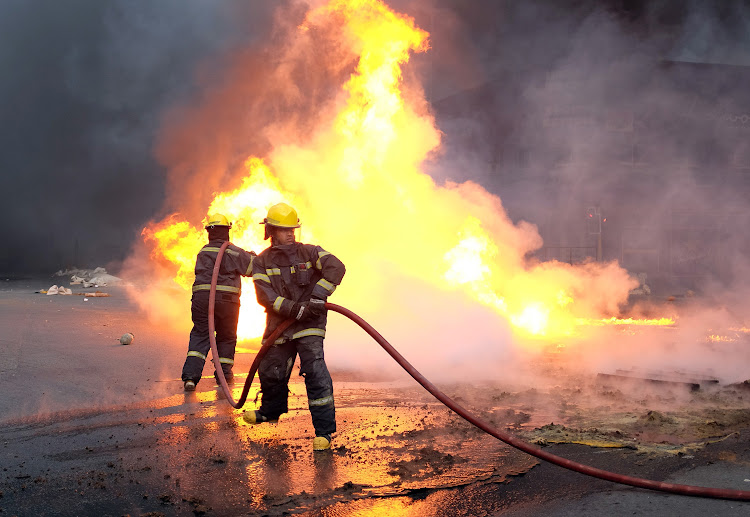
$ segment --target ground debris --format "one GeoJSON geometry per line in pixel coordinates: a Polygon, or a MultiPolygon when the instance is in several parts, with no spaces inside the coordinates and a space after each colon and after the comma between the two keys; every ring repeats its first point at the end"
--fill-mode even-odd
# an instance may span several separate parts
{"type": "Polygon", "coordinates": [[[193,507],[192,514],[199,515],[204,515],[211,511],[211,507],[207,505],[203,499],[196,497],[191,497],[189,498],[182,498],[182,501],[187,503],[193,507]]]}
{"type": "Polygon", "coordinates": [[[423,477],[429,477],[441,474],[452,467],[457,461],[455,457],[451,454],[445,454],[431,447],[423,447],[417,451],[413,459],[394,462],[391,469],[387,474],[404,479],[413,479],[423,477]]]}
{"type": "Polygon", "coordinates": [[[636,445],[619,430],[601,431],[597,428],[577,429],[558,424],[551,423],[524,434],[527,440],[538,445],[545,446],[551,444],[557,444],[566,443],[586,445],[591,447],[608,448],[624,448],[635,449],[636,445]]]}
{"type": "Polygon", "coordinates": [[[646,413],[638,418],[639,422],[645,425],[650,426],[657,426],[669,424],[674,424],[677,422],[675,418],[665,415],[657,411],[651,410],[646,413]]]}
{"type": "Polygon", "coordinates": [[[94,269],[80,269],[76,268],[56,271],[55,276],[70,276],[70,285],[81,285],[85,288],[91,287],[106,286],[109,284],[116,284],[122,281],[119,277],[114,276],[108,273],[104,267],[98,267],[94,269]]]}

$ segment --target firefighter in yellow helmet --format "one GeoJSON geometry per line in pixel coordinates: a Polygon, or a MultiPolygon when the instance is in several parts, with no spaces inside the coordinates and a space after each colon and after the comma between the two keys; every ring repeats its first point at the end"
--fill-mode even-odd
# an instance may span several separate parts
{"type": "MultiPolygon", "coordinates": [[[[232,225],[224,214],[214,214],[209,216],[205,226],[208,236],[208,243],[198,252],[195,268],[195,279],[192,289],[191,309],[193,325],[190,335],[188,352],[182,371],[182,378],[185,391],[193,391],[200,380],[210,346],[208,323],[208,302],[214,266],[219,249],[224,242],[229,240],[229,232],[232,225]]],[[[228,383],[234,382],[233,367],[237,335],[236,334],[239,314],[241,287],[241,276],[252,276],[252,264],[256,255],[230,243],[224,253],[217,281],[214,311],[214,321],[218,353],[223,372],[228,383]]]]}
{"type": "Polygon", "coordinates": [[[267,318],[264,340],[284,321],[291,318],[296,320],[275,341],[259,365],[259,374],[262,397],[260,410],[246,412],[243,416],[248,423],[255,424],[277,421],[280,415],[288,411],[288,384],[296,357],[300,356],[300,373],[305,379],[309,407],[316,435],[312,448],[317,451],[329,449],[336,427],[332,380],[324,360],[323,346],[327,317],[325,301],[340,283],[345,273],[345,266],[340,260],[319,246],[296,242],[295,231],[300,225],[296,211],[284,202],[270,207],[267,216],[261,224],[265,224],[265,239],[271,238],[271,246],[259,254],[253,263],[253,279],[258,301],[266,310],[267,318]]]}

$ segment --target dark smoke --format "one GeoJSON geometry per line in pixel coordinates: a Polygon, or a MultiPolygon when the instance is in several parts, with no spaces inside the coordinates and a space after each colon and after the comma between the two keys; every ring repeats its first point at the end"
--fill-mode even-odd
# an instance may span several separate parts
{"type": "Polygon", "coordinates": [[[538,257],[577,261],[596,254],[597,239],[586,221],[587,208],[597,208],[603,216],[601,259],[619,261],[632,272],[646,273],[651,286],[662,292],[747,286],[749,239],[743,230],[750,222],[750,91],[750,10],[739,2],[501,2],[494,11],[472,4],[437,1],[429,22],[433,24],[434,62],[421,65],[432,82],[431,90],[440,128],[445,132],[444,153],[431,172],[437,177],[475,180],[499,195],[514,220],[523,219],[537,224],[546,243],[538,257]],[[475,56],[461,62],[461,74],[447,75],[448,81],[435,69],[454,62],[458,54],[475,56]],[[461,52],[440,49],[443,34],[464,46],[461,52]]]}
{"type": "Polygon", "coordinates": [[[0,3],[0,61],[3,71],[0,81],[0,191],[2,195],[2,247],[0,253],[0,275],[49,274],[61,268],[109,265],[115,269],[128,252],[143,225],[162,208],[165,188],[165,172],[154,156],[154,148],[164,111],[197,90],[197,78],[209,77],[222,66],[221,56],[232,49],[248,47],[255,39],[266,39],[274,2],[231,0],[204,2],[200,0],[162,0],[155,2],[72,0],[64,2],[37,0],[8,0],[0,3]]]}
{"type": "MultiPolygon", "coordinates": [[[[547,246],[591,246],[581,216],[586,207],[598,205],[609,221],[603,236],[603,259],[623,258],[623,246],[655,249],[662,261],[657,265],[647,255],[630,257],[634,269],[658,275],[667,263],[671,273],[712,271],[715,282],[731,282],[745,265],[746,240],[737,229],[747,227],[748,173],[741,167],[749,161],[747,116],[748,14],[739,2],[587,0],[503,2],[397,0],[392,5],[432,33],[433,51],[413,59],[445,134],[445,149],[432,172],[436,178],[473,179],[500,195],[513,218],[538,223],[547,246]],[[690,247],[710,237],[710,246],[733,243],[707,259],[690,247]],[[683,249],[665,244],[675,240],[675,217],[684,219],[683,249]]],[[[175,106],[199,104],[203,93],[218,88],[230,91],[220,80],[226,57],[272,39],[273,20],[294,23],[305,4],[236,0],[163,0],[158,2],[5,0],[0,6],[0,59],[4,71],[0,84],[0,168],[4,245],[0,254],[0,274],[49,273],[67,266],[90,267],[117,262],[126,256],[144,223],[178,204],[174,198],[166,202],[166,167],[185,157],[183,166],[168,181],[199,182],[194,172],[208,165],[189,152],[196,147],[173,131],[165,142],[161,127],[181,120],[175,106]],[[286,14],[273,16],[279,5],[286,14]]],[[[205,138],[218,138],[223,126],[241,129],[249,118],[240,97],[233,112],[201,114],[211,123],[205,138]]],[[[264,149],[234,149],[238,160],[264,149]]],[[[316,103],[303,102],[313,113],[316,103]]],[[[311,67],[317,50],[311,49],[311,67]]]]}

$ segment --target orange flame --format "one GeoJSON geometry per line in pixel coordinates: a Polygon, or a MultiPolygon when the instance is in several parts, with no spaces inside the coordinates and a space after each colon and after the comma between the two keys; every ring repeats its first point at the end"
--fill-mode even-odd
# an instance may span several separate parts
{"type": "MultiPolygon", "coordinates": [[[[576,267],[555,262],[529,264],[525,255],[542,245],[534,225],[511,222],[497,197],[472,182],[437,185],[420,167],[440,145],[440,134],[428,109],[421,86],[404,80],[401,73],[411,53],[429,50],[428,35],[407,16],[395,13],[380,0],[335,0],[309,12],[294,37],[303,42],[309,34],[326,30],[356,62],[356,68],[329,103],[321,106],[317,127],[302,136],[280,124],[268,129],[271,149],[264,160],[252,156],[245,162],[246,175],[238,189],[217,194],[205,213],[222,212],[233,221],[232,240],[239,246],[259,252],[265,245],[260,224],[268,207],[282,200],[296,207],[302,221],[302,241],[320,243],[350,266],[336,301],[358,310],[387,310],[390,296],[409,296],[398,291],[399,279],[414,278],[427,290],[461,292],[496,311],[523,335],[557,337],[575,334],[582,325],[618,324],[616,319],[600,319],[613,315],[636,283],[618,265],[591,263],[576,267]]],[[[202,226],[172,216],[143,230],[144,238],[153,248],[153,255],[176,265],[174,281],[187,290],[191,285],[196,252],[206,241],[202,226]]],[[[261,335],[264,316],[255,301],[253,287],[247,282],[243,284],[241,323],[237,334],[248,339],[261,335]]]]}
{"type": "Polygon", "coordinates": [[[610,317],[612,318],[592,319],[579,318],[576,322],[580,325],[587,326],[607,326],[612,325],[616,326],[621,325],[646,326],[665,326],[663,327],[673,326],[676,322],[674,319],[665,317],[659,318],[645,318],[641,319],[631,318],[622,318],[610,317]]]}

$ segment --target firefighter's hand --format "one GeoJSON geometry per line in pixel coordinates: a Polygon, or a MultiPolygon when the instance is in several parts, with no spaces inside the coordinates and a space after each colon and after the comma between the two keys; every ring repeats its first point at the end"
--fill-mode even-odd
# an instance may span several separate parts
{"type": "Polygon", "coordinates": [[[295,303],[292,307],[292,311],[291,316],[295,318],[296,320],[301,321],[308,318],[313,315],[310,308],[308,302],[303,302],[299,303],[295,303]]]}
{"type": "Polygon", "coordinates": [[[326,312],[325,305],[325,301],[320,299],[315,298],[311,298],[308,305],[308,308],[312,315],[317,316],[321,316],[326,312]]]}

